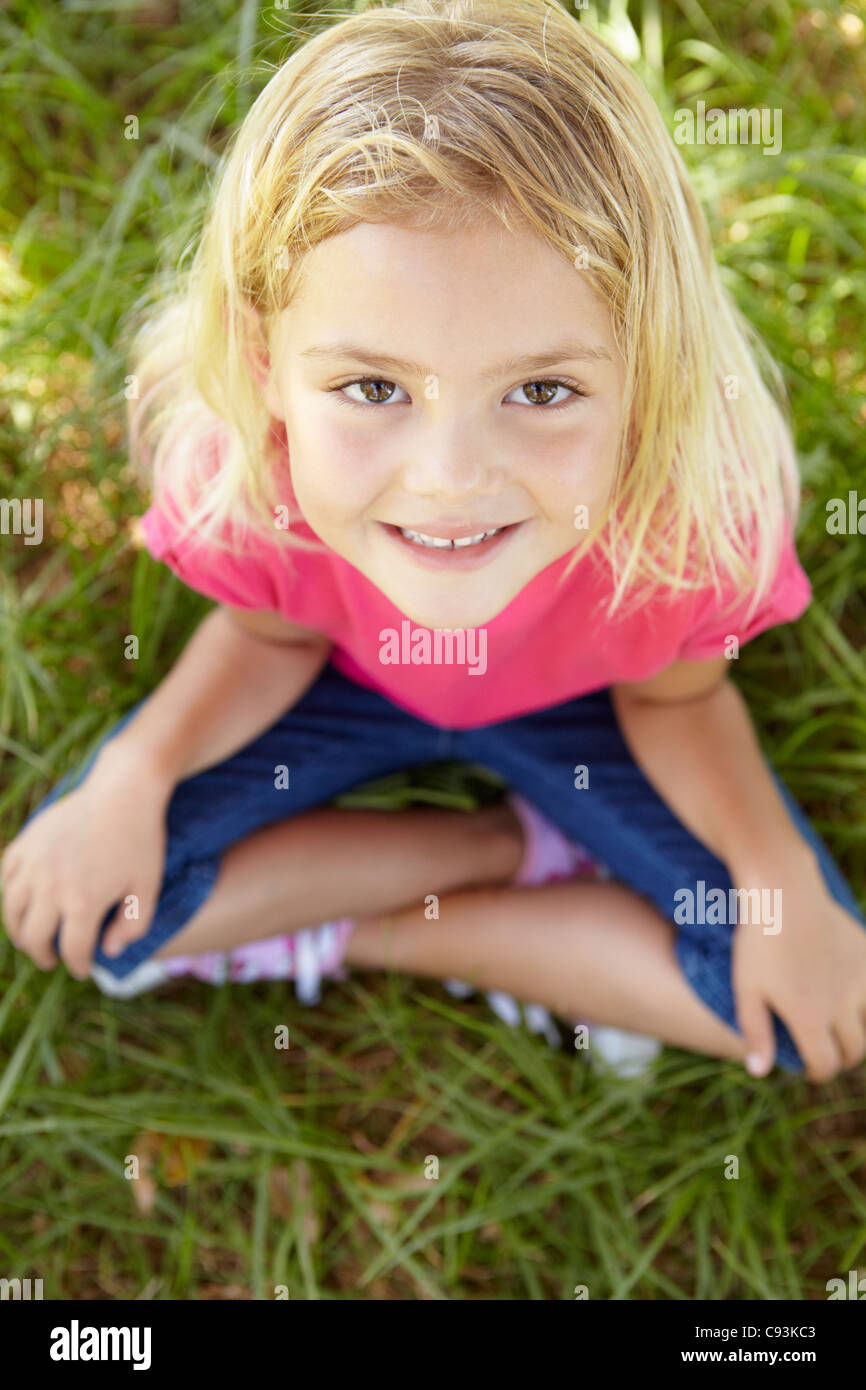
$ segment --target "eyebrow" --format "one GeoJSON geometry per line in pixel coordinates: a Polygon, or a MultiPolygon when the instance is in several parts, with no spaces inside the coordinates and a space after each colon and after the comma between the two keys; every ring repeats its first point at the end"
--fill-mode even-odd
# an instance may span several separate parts
{"type": "MultiPolygon", "coordinates": [[[[586,344],[576,341],[568,341],[556,345],[545,351],[520,357],[511,356],[491,366],[481,373],[480,380],[487,382],[521,371],[538,371],[565,361],[575,360],[591,362],[613,361],[611,353],[602,346],[586,344]]],[[[301,351],[300,356],[310,358],[343,358],[363,362],[374,369],[383,369],[424,378],[436,374],[422,364],[376,351],[352,342],[334,342],[309,347],[301,351]]]]}

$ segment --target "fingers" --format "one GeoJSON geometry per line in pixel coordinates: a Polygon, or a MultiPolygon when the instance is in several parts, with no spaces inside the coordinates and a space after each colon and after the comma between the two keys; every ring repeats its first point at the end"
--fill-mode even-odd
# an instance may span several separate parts
{"type": "Polygon", "coordinates": [[[792,1035],[804,1064],[806,1078],[815,1084],[831,1080],[844,1065],[841,1051],[829,1023],[823,1023],[818,1017],[793,1013],[784,1020],[792,1035]]]}
{"type": "Polygon", "coordinates": [[[14,930],[10,934],[16,947],[28,954],[37,966],[43,970],[53,969],[57,963],[57,956],[52,943],[60,922],[55,895],[45,887],[30,894],[14,930]]]}
{"type": "Polygon", "coordinates": [[[82,980],[89,975],[93,948],[98,926],[97,909],[79,894],[62,895],[54,882],[29,875],[19,876],[4,897],[4,913],[8,933],[15,946],[29,955],[39,969],[50,970],[58,964],[58,955],[54,947],[54,939],[59,929],[59,954],[72,975],[82,980]]]}
{"type": "Polygon", "coordinates": [[[0,883],[3,887],[4,892],[21,866],[21,859],[20,848],[16,839],[8,845],[0,858],[0,883]]]}
{"type": "Polygon", "coordinates": [[[852,1006],[847,1011],[841,1012],[833,1021],[833,1030],[837,1047],[842,1058],[842,1068],[847,1069],[858,1067],[866,1055],[866,1019],[860,1009],[852,1006]]]}
{"type": "Polygon", "coordinates": [[[83,899],[76,898],[65,905],[60,930],[60,954],[71,974],[80,981],[86,979],[90,973],[94,943],[96,939],[101,916],[96,908],[83,899]]]}
{"type": "Polygon", "coordinates": [[[776,1047],[772,1015],[767,1005],[759,996],[749,991],[741,991],[737,1001],[737,1021],[747,1045],[746,1068],[751,1075],[760,1077],[768,1074],[775,1062],[776,1047]]]}
{"type": "Polygon", "coordinates": [[[77,897],[60,906],[55,893],[46,888],[31,894],[22,918],[13,938],[15,945],[29,955],[40,969],[47,970],[55,967],[59,958],[54,946],[55,934],[59,931],[59,954],[74,978],[85,979],[89,975],[92,952],[97,926],[95,910],[85,901],[77,897]]]}
{"type": "Polygon", "coordinates": [[[3,918],[6,929],[11,939],[17,946],[22,922],[32,896],[31,883],[27,876],[19,874],[16,879],[4,885],[3,900],[3,918]]]}
{"type": "Polygon", "coordinates": [[[107,926],[101,945],[103,953],[112,958],[118,956],[132,942],[140,939],[146,932],[154,914],[157,898],[152,891],[142,891],[128,894],[107,926]]]}
{"type": "MultiPolygon", "coordinates": [[[[59,956],[76,979],[84,980],[90,975],[94,948],[107,907],[79,889],[61,888],[52,876],[22,872],[5,888],[3,904],[5,926],[14,946],[28,954],[40,969],[47,970],[57,966],[59,956]],[[53,944],[59,930],[58,950],[53,944]]],[[[108,955],[117,955],[144,934],[155,910],[156,896],[152,890],[126,894],[107,927],[103,947],[108,955]]]]}
{"type": "MultiPolygon", "coordinates": [[[[803,1062],[806,1078],[816,1084],[830,1080],[840,1071],[858,1066],[866,1056],[866,1018],[862,1011],[852,1007],[825,1023],[817,1015],[788,1012],[783,1019],[794,1040],[803,1062]]],[[[765,1076],[774,1064],[776,1051],[772,1013],[764,1001],[747,996],[738,1005],[738,1022],[747,1044],[747,1070],[754,1076],[765,1076]]]]}

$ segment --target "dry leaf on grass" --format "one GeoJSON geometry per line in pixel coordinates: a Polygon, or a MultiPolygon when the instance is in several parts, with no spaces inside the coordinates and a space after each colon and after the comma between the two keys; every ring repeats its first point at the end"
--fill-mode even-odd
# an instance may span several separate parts
{"type": "Polygon", "coordinates": [[[130,1179],[133,1201],[141,1214],[148,1215],[153,1211],[160,1180],[166,1187],[181,1186],[189,1181],[199,1160],[205,1156],[211,1147],[211,1141],[193,1136],[170,1135],[152,1131],[144,1131],[137,1136],[130,1151],[138,1160],[139,1177],[130,1179]]]}

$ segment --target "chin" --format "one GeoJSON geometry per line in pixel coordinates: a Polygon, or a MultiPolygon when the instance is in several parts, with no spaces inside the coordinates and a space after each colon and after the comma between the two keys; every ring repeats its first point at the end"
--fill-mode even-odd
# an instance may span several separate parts
{"type": "Polygon", "coordinates": [[[470,629],[484,626],[498,616],[509,600],[496,604],[448,605],[432,606],[427,602],[414,602],[410,596],[387,595],[403,615],[416,625],[430,629],[470,629]]]}

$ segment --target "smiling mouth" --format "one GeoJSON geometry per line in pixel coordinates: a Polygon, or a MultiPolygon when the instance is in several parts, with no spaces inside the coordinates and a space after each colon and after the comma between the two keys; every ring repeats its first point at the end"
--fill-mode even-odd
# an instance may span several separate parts
{"type": "Polygon", "coordinates": [[[501,533],[508,528],[500,527],[482,531],[475,534],[454,538],[447,538],[428,534],[408,528],[398,527],[401,535],[407,540],[416,545],[434,549],[462,549],[478,545],[501,533]]]}
{"type": "Polygon", "coordinates": [[[450,572],[475,569],[485,564],[490,557],[501,548],[510,546],[512,538],[528,523],[519,521],[499,526],[486,526],[473,522],[462,525],[444,520],[440,522],[428,522],[429,530],[383,522],[379,523],[394,543],[403,548],[416,564],[428,569],[450,572]]]}

